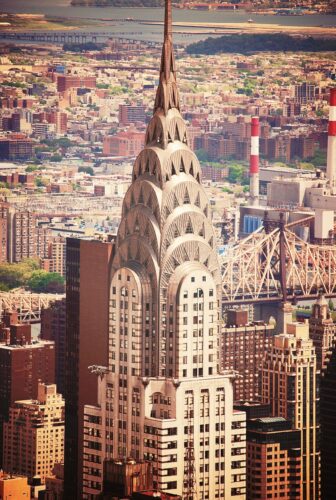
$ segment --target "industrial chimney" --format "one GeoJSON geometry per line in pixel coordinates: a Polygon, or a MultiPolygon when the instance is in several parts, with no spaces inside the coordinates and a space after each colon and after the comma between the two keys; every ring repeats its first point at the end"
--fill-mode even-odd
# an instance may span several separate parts
{"type": "Polygon", "coordinates": [[[336,88],[330,88],[330,104],[329,113],[328,136],[328,140],[327,163],[327,178],[329,182],[331,188],[334,188],[336,183],[336,88]]]}
{"type": "Polygon", "coordinates": [[[259,117],[252,117],[251,122],[251,143],[250,166],[250,201],[253,206],[257,206],[259,203],[259,117]]]}

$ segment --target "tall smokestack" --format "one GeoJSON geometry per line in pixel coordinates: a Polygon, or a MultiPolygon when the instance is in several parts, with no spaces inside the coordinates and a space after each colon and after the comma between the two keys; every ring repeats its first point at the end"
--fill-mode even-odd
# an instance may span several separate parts
{"type": "Polygon", "coordinates": [[[251,143],[250,166],[250,198],[251,204],[255,206],[259,204],[259,117],[252,117],[251,124],[251,143]]]}
{"type": "Polygon", "coordinates": [[[329,113],[328,136],[328,140],[327,163],[327,178],[329,181],[331,187],[335,187],[336,182],[336,88],[330,88],[330,104],[329,113]]]}

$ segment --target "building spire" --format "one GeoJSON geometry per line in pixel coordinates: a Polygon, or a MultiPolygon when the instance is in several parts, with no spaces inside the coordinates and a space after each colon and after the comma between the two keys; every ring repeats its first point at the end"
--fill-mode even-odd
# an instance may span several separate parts
{"type": "Polygon", "coordinates": [[[160,73],[160,80],[155,100],[154,113],[161,109],[166,116],[169,109],[176,108],[179,110],[179,99],[176,81],[176,72],[172,39],[172,5],[171,0],[165,0],[164,40],[162,51],[160,73]]]}
{"type": "Polygon", "coordinates": [[[165,42],[167,38],[169,38],[171,42],[172,38],[172,7],[171,0],[166,0],[165,5],[165,10],[164,31],[164,40],[165,42]]]}

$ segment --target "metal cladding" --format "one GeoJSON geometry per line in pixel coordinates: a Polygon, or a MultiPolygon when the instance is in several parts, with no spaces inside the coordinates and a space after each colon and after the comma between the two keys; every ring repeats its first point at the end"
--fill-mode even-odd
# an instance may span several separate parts
{"type": "Polygon", "coordinates": [[[335,186],[336,176],[336,88],[330,88],[330,106],[329,113],[328,136],[328,141],[327,164],[327,177],[331,186],[335,186]]]}
{"type": "Polygon", "coordinates": [[[253,204],[257,206],[259,199],[259,117],[252,117],[251,124],[251,143],[250,166],[250,197],[253,204]]]}
{"type": "MultiPolygon", "coordinates": [[[[179,101],[172,40],[171,0],[166,1],[164,39],[160,71],[160,79],[156,96],[153,116],[147,128],[144,148],[137,157],[133,168],[132,183],[125,196],[122,209],[122,217],[117,237],[116,253],[112,266],[112,278],[120,268],[132,269],[138,276],[152,305],[153,329],[160,336],[160,318],[171,290],[174,286],[173,280],[181,281],[185,274],[201,269],[210,273],[216,285],[217,297],[221,296],[221,278],[209,202],[200,181],[201,172],[200,165],[196,156],[189,147],[186,126],[179,110],[179,101]]],[[[162,343],[153,339],[151,374],[156,376],[164,367],[161,360],[165,355],[162,343]]]]}
{"type": "Polygon", "coordinates": [[[159,85],[157,91],[154,108],[154,113],[161,109],[164,113],[166,115],[169,109],[175,109],[179,110],[179,95],[176,80],[176,71],[175,62],[172,39],[172,6],[170,0],[165,3],[164,39],[161,61],[159,85]]]}

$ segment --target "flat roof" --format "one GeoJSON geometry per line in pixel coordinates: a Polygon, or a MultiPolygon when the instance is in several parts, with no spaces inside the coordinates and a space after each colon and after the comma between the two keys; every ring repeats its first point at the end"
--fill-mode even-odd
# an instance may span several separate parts
{"type": "Polygon", "coordinates": [[[271,423],[286,422],[286,419],[282,417],[260,417],[262,418],[257,418],[257,421],[264,423],[271,423]]]}

